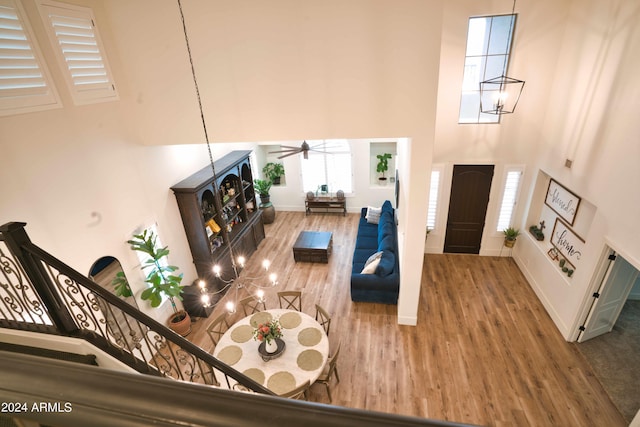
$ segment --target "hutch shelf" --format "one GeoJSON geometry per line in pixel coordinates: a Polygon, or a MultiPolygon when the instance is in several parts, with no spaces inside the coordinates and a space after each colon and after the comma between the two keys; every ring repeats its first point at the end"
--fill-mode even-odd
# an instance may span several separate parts
{"type": "Polygon", "coordinates": [[[251,150],[239,150],[230,153],[214,162],[216,176],[214,178],[211,164],[171,187],[175,195],[194,262],[199,277],[206,281],[209,292],[216,292],[224,287],[224,283],[214,276],[212,269],[215,264],[221,265],[223,278],[228,280],[234,276],[231,254],[237,257],[241,255],[248,259],[265,236],[262,214],[256,201],[250,162],[251,150]]]}

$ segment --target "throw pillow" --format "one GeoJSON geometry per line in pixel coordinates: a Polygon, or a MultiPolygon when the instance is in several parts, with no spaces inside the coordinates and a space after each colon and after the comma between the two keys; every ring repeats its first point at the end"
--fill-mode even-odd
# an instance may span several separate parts
{"type": "Polygon", "coordinates": [[[368,258],[362,271],[361,270],[361,274],[374,274],[382,256],[382,252],[376,252],[368,258]]]}
{"type": "Polygon", "coordinates": [[[369,257],[365,263],[365,266],[369,265],[371,263],[377,259],[381,258],[382,254],[382,251],[378,251],[369,257]]]}
{"type": "Polygon", "coordinates": [[[381,213],[382,212],[381,208],[378,208],[369,206],[367,209],[367,213],[365,217],[368,223],[373,224],[378,224],[381,213]]]}

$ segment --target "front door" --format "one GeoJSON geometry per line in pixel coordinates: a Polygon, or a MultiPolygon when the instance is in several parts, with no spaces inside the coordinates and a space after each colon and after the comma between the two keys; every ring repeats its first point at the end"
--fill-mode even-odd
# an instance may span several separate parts
{"type": "Polygon", "coordinates": [[[494,168],[494,165],[454,165],[452,184],[447,225],[444,248],[444,253],[462,253],[479,254],[494,168]]]}

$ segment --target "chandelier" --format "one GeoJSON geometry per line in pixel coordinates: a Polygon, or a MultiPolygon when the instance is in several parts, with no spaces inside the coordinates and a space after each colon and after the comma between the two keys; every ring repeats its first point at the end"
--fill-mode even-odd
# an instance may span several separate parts
{"type": "MultiPolygon", "coordinates": [[[[203,280],[199,280],[198,284],[201,294],[200,299],[204,307],[209,307],[216,306],[222,298],[212,301],[212,296],[223,294],[232,287],[235,291],[233,300],[226,303],[226,308],[229,313],[235,313],[238,305],[238,294],[240,289],[255,289],[255,299],[260,304],[264,303],[264,289],[277,286],[277,276],[273,273],[268,274],[268,284],[262,285],[253,281],[261,280],[259,278],[245,277],[240,278],[240,274],[245,265],[247,259],[243,256],[235,257],[232,245],[229,246],[232,270],[233,276],[229,279],[224,279],[222,275],[222,268],[217,264],[212,267],[213,272],[216,278],[224,283],[223,287],[215,292],[211,293],[208,290],[207,283],[203,280]]],[[[200,115],[205,137],[210,163],[212,169],[214,183],[217,177],[205,119],[197,80],[191,52],[181,0],[177,0],[181,18],[190,65],[198,103],[200,115]]],[[[262,264],[263,269],[268,273],[271,262],[265,258],[262,264]]],[[[217,186],[214,186],[215,191],[217,192],[217,186]]]]}
{"type": "MultiPolygon", "coordinates": [[[[480,109],[481,113],[499,115],[513,113],[518,102],[525,83],[524,81],[503,75],[480,82],[480,109]]],[[[516,0],[513,1],[512,18],[510,24],[509,37],[513,39],[513,24],[515,20],[515,6],[516,0]]],[[[503,73],[506,72],[506,68],[508,55],[505,54],[503,69],[503,73]]],[[[511,40],[509,40],[509,45],[511,44],[511,40]]]]}
{"type": "MultiPolygon", "coordinates": [[[[255,289],[254,299],[260,304],[265,303],[265,294],[264,289],[274,287],[278,284],[277,279],[277,275],[273,273],[268,274],[268,284],[262,285],[253,281],[261,280],[256,277],[240,277],[237,266],[239,265],[241,269],[244,269],[246,259],[242,256],[237,256],[237,264],[232,262],[233,272],[233,278],[226,280],[222,277],[222,269],[218,264],[214,265],[212,269],[216,277],[224,283],[224,287],[213,293],[208,293],[207,284],[203,279],[198,282],[201,293],[201,300],[204,307],[209,307],[217,305],[217,301],[213,302],[211,297],[226,292],[231,286],[236,291],[232,300],[228,301],[225,306],[228,312],[232,314],[236,312],[238,303],[238,294],[240,289],[255,289]]],[[[262,267],[267,274],[271,263],[266,258],[262,263],[262,267]]]]}

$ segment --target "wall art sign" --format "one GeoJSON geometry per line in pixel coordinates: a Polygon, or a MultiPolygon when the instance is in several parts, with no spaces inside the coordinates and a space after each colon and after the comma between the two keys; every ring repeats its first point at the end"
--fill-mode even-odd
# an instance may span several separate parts
{"type": "Polygon", "coordinates": [[[583,253],[585,241],[580,237],[574,233],[568,225],[558,218],[556,219],[551,237],[551,243],[558,251],[561,254],[566,258],[567,262],[575,268],[577,263],[581,258],[583,253]]]}
{"type": "Polygon", "coordinates": [[[570,225],[573,225],[580,204],[581,198],[570,191],[554,180],[550,179],[548,190],[546,195],[545,204],[548,206],[570,225]]]}

